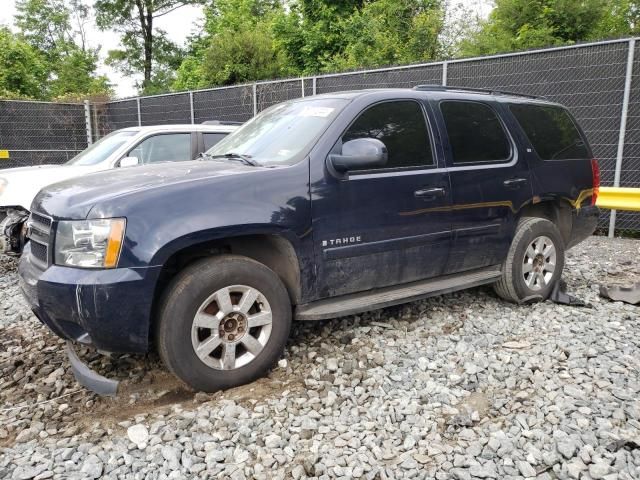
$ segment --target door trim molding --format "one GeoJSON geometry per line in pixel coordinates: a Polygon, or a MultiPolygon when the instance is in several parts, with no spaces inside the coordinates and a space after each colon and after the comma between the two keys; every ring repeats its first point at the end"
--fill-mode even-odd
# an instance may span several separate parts
{"type": "Polygon", "coordinates": [[[452,238],[452,231],[448,230],[439,232],[390,239],[328,248],[323,249],[323,257],[327,260],[334,260],[375,254],[395,250],[400,250],[418,246],[422,246],[449,240],[452,238]]]}

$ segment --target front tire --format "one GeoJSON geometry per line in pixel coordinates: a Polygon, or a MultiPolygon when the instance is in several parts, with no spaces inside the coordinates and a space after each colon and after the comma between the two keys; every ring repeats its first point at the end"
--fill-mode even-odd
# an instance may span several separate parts
{"type": "Polygon", "coordinates": [[[565,246],[561,235],[555,224],[545,218],[525,217],[519,223],[505,262],[502,269],[502,277],[494,286],[495,292],[503,299],[517,303],[521,303],[547,300],[556,282],[560,279],[564,265],[565,246]]]}
{"type": "Polygon", "coordinates": [[[246,384],[264,375],[281,356],[288,338],[291,324],[292,310],[287,291],[279,277],[266,266],[249,258],[232,255],[226,255],[196,261],[176,276],[168,287],[159,310],[159,321],[156,333],[159,354],[170,371],[195,390],[211,392],[246,384]]]}

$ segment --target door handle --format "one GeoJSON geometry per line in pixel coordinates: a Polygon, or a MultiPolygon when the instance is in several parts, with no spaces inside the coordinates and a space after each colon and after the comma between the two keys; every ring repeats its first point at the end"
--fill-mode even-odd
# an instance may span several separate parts
{"type": "Polygon", "coordinates": [[[503,185],[506,187],[510,189],[516,189],[520,188],[525,185],[528,181],[526,178],[514,178],[512,179],[504,180],[503,185]]]}
{"type": "Polygon", "coordinates": [[[433,188],[422,189],[414,191],[414,196],[417,198],[434,199],[438,197],[444,197],[446,192],[444,188],[440,187],[435,187],[433,188]]]}

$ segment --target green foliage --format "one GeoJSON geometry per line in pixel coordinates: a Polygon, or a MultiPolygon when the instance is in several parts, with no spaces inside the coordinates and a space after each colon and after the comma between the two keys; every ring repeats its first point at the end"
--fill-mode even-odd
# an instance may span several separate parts
{"type": "Polygon", "coordinates": [[[636,0],[619,0],[612,2],[608,2],[608,6],[605,10],[598,27],[592,34],[591,38],[596,39],[605,38],[613,36],[634,36],[640,34],[640,1],[636,0]]]}
{"type": "Polygon", "coordinates": [[[260,23],[253,28],[244,28],[234,31],[226,31],[213,38],[210,45],[206,51],[203,61],[201,83],[212,85],[228,85],[247,81],[273,78],[287,74],[287,67],[285,57],[274,48],[273,39],[268,29],[268,25],[260,23]]]}
{"type": "Polygon", "coordinates": [[[85,34],[85,26],[89,18],[89,7],[80,0],[18,0],[17,6],[16,24],[20,30],[23,39],[38,55],[42,62],[42,74],[39,78],[40,84],[39,92],[34,98],[49,99],[69,94],[78,95],[88,95],[100,93],[108,94],[112,91],[106,77],[97,75],[98,49],[88,49],[85,34]]]}
{"type": "Polygon", "coordinates": [[[351,0],[342,2],[335,2],[328,0],[300,0],[290,5],[290,12],[279,17],[274,26],[277,44],[285,51],[289,60],[297,70],[304,74],[311,74],[331,69],[335,58],[342,54],[349,43],[346,30],[349,26],[348,20],[358,13],[364,2],[351,0]]]}
{"type": "Polygon", "coordinates": [[[97,75],[98,49],[89,48],[85,28],[92,19],[88,1],[94,2],[97,26],[104,30],[114,30],[120,34],[120,48],[108,52],[107,62],[126,75],[143,75],[139,90],[147,94],[231,84],[265,79],[426,61],[454,56],[473,56],[640,34],[640,0],[495,0],[495,7],[487,19],[478,20],[456,0],[54,0],[16,0],[18,35],[0,28],[0,96],[46,99],[105,95],[111,92],[107,78],[97,75]],[[155,27],[155,20],[183,6],[205,4],[205,22],[202,30],[190,37],[184,49],[168,40],[166,33],[155,27]]]}
{"type": "Polygon", "coordinates": [[[173,80],[175,71],[180,65],[181,50],[166,37],[166,33],[154,27],[154,20],[170,13],[183,6],[203,4],[207,0],[96,0],[95,5],[97,26],[103,30],[112,29],[120,33],[122,48],[109,52],[107,62],[127,75],[142,74],[144,79],[139,86],[144,94],[150,94],[166,91],[173,80]]]}
{"type": "Polygon", "coordinates": [[[83,94],[87,96],[103,93],[107,94],[111,92],[111,87],[106,77],[96,75],[97,64],[98,58],[96,53],[91,51],[84,51],[80,49],[73,49],[60,58],[54,69],[55,77],[50,80],[49,85],[49,96],[55,98],[71,94],[83,94]]]}
{"type": "Polygon", "coordinates": [[[38,51],[12,33],[6,28],[0,26],[0,98],[42,98],[44,94],[44,89],[47,73],[44,60],[38,51]]]}
{"type": "Polygon", "coordinates": [[[337,55],[328,65],[331,69],[357,68],[424,61],[436,58],[439,52],[438,38],[443,28],[444,12],[440,1],[402,0],[379,0],[366,4],[362,9],[343,21],[347,42],[343,52],[337,55]]]}
{"type": "Polygon", "coordinates": [[[295,71],[288,65],[285,53],[277,48],[271,26],[275,17],[282,12],[279,2],[259,0],[220,0],[206,10],[206,21],[204,34],[192,40],[191,53],[182,61],[172,88],[176,90],[189,89],[217,85],[227,85],[235,83],[285,76],[295,71]]]}
{"type": "Polygon", "coordinates": [[[460,43],[460,53],[465,56],[481,55],[557,45],[570,44],[582,41],[637,34],[639,28],[638,21],[640,17],[640,2],[625,0],[496,0],[496,6],[486,21],[481,22],[478,29],[460,43]]]}
{"type": "Polygon", "coordinates": [[[433,59],[439,54],[438,40],[444,21],[444,9],[440,0],[351,0],[336,2],[329,0],[295,0],[287,3],[276,0],[218,0],[207,7],[205,28],[202,34],[192,39],[189,54],[182,62],[172,88],[178,90],[218,85],[349,68],[384,65],[433,59]]]}

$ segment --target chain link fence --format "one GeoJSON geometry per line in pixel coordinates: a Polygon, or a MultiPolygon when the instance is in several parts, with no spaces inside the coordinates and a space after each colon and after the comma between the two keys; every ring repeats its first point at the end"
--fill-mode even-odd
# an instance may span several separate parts
{"type": "Polygon", "coordinates": [[[85,115],[85,106],[81,104],[75,104],[17,101],[0,101],[0,151],[4,151],[0,159],[0,168],[8,168],[65,162],[87,147],[87,125],[85,115]]]}
{"type": "MultiPolygon", "coordinates": [[[[178,93],[126,99],[91,105],[0,101],[0,149],[9,150],[10,160],[0,160],[0,168],[47,163],[62,163],[87,146],[88,137],[93,141],[116,129],[144,125],[180,123],[201,123],[208,120],[245,121],[266,108],[283,101],[316,94],[367,88],[410,87],[420,84],[433,84],[501,90],[532,95],[539,95],[566,105],[577,118],[585,131],[601,166],[602,184],[640,188],[640,50],[634,38],[468,59],[452,60],[431,63],[263,82],[178,93]]],[[[599,224],[603,229],[640,231],[640,214],[627,212],[611,213],[604,211],[599,224]]]]}

